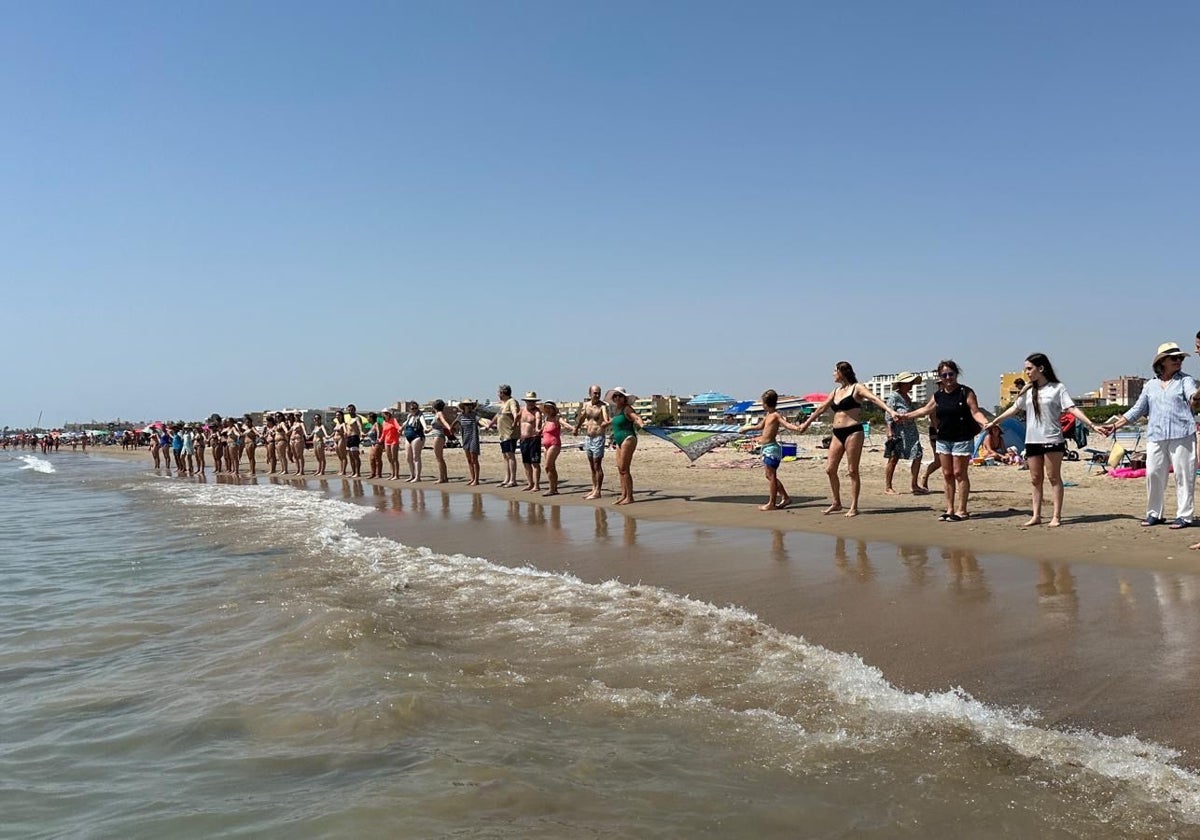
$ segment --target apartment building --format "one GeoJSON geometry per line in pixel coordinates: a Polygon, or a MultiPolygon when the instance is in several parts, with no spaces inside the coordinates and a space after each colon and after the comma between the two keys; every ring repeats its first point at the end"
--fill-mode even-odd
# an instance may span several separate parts
{"type": "MultiPolygon", "coordinates": [[[[915,384],[910,394],[910,398],[914,405],[922,405],[928,401],[937,382],[937,371],[929,370],[927,371],[914,371],[921,377],[921,381],[915,384]]],[[[865,387],[881,400],[885,400],[893,392],[895,381],[900,372],[898,371],[894,373],[878,374],[863,383],[865,387]]]]}

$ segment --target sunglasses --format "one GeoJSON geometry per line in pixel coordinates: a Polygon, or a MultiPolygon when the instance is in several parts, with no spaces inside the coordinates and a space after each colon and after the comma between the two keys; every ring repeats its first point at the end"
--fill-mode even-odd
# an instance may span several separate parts
{"type": "Polygon", "coordinates": [[[939,378],[944,379],[951,379],[956,378],[957,374],[953,372],[947,372],[939,374],[939,378]]]}

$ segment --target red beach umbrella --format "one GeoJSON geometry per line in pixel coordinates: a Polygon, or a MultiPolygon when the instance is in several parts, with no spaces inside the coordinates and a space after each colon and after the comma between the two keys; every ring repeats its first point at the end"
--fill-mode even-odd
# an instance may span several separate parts
{"type": "Polygon", "coordinates": [[[819,405],[825,401],[828,396],[828,392],[812,392],[801,397],[802,401],[811,402],[819,405]]]}

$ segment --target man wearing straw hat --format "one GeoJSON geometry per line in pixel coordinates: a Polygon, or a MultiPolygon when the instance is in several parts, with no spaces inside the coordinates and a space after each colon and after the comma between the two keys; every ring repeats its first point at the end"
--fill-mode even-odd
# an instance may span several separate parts
{"type": "Polygon", "coordinates": [[[1155,378],[1148,381],[1134,405],[1126,412],[1101,428],[1102,433],[1109,434],[1143,416],[1147,418],[1146,448],[1147,514],[1141,524],[1145,527],[1158,525],[1166,521],[1164,513],[1164,500],[1169,471],[1174,469],[1177,498],[1176,517],[1170,527],[1176,529],[1192,527],[1194,514],[1194,489],[1196,470],[1196,424],[1194,413],[1200,406],[1200,393],[1196,380],[1181,371],[1183,359],[1189,355],[1173,342],[1160,344],[1152,362],[1155,378]]]}

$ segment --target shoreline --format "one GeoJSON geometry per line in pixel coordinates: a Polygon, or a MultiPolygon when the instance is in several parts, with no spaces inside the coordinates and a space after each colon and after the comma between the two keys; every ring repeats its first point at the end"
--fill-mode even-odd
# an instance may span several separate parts
{"type": "MultiPolygon", "coordinates": [[[[1167,572],[1200,572],[1200,553],[1187,550],[1200,536],[1200,527],[1174,531],[1164,526],[1141,528],[1145,504],[1145,480],[1112,478],[1097,472],[1089,474],[1086,461],[1064,462],[1063,479],[1068,483],[1062,528],[1021,527],[1030,510],[1029,472],[1006,466],[971,467],[971,518],[963,522],[937,522],[943,501],[938,473],[931,476],[929,495],[883,494],[883,458],[873,450],[864,452],[861,469],[863,489],[859,516],[821,515],[830,498],[822,451],[802,448],[800,459],[782,464],[779,477],[788,486],[793,502],[787,510],[759,511],[766,496],[766,482],[754,459],[719,449],[692,464],[670,444],[643,437],[633,462],[636,503],[615,508],[616,463],[610,451],[605,458],[605,496],[598,501],[581,498],[590,491],[590,477],[584,453],[566,445],[559,457],[560,494],[553,497],[496,486],[503,469],[498,447],[488,441],[481,452],[482,485],[465,487],[465,463],[460,449],[446,450],[450,481],[443,485],[426,478],[417,484],[381,479],[343,479],[383,488],[442,490],[449,493],[481,494],[548,505],[603,507],[639,520],[681,522],[712,527],[810,533],[904,546],[924,546],[981,553],[1011,555],[1038,561],[1082,563],[1167,572]]],[[[143,461],[153,470],[148,451],[99,446],[88,454],[143,461]]],[[[331,455],[326,476],[305,475],[302,480],[339,480],[336,458],[331,455]]],[[[905,464],[898,466],[895,485],[904,488],[910,481],[905,464]]],[[[425,452],[425,467],[436,469],[431,452],[425,452]]],[[[299,481],[301,477],[277,475],[278,480],[299,481]]],[[[849,492],[843,466],[843,498],[849,492]]],[[[1168,487],[1168,506],[1175,499],[1168,487]]],[[[257,478],[270,478],[261,468],[257,478]]]]}

